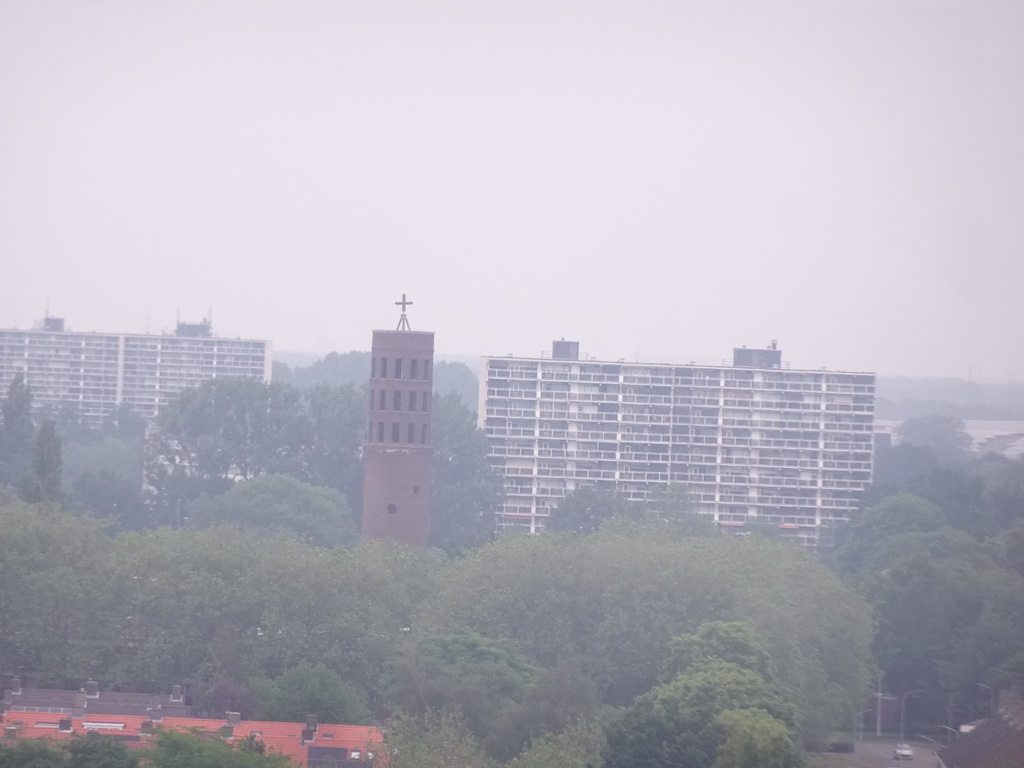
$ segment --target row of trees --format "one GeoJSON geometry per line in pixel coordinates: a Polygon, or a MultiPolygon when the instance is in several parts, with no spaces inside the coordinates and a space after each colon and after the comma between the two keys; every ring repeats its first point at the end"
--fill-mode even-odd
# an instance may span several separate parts
{"type": "MultiPolygon", "coordinates": [[[[144,764],[153,768],[288,768],[290,761],[280,755],[266,754],[261,742],[251,738],[232,745],[220,740],[169,731],[158,731],[152,747],[145,753],[144,764]]],[[[24,740],[8,745],[0,744],[0,768],[138,768],[143,762],[143,758],[127,749],[124,743],[113,737],[92,732],[85,735],[80,735],[65,743],[53,743],[37,740],[24,740]]]]}
{"type": "Polygon", "coordinates": [[[19,373],[14,378],[0,407],[0,485],[6,484],[17,488],[24,499],[35,502],[56,502],[62,500],[61,473],[61,447],[54,420],[43,420],[38,430],[33,423],[31,409],[32,402],[31,391],[25,383],[23,374],[19,373]]]}
{"type": "Polygon", "coordinates": [[[913,689],[926,692],[908,703],[908,710],[923,721],[951,725],[990,714],[990,688],[1024,684],[1024,458],[1011,459],[991,453],[979,456],[970,452],[970,441],[958,419],[933,415],[905,422],[896,447],[883,446],[876,454],[876,480],[867,497],[867,508],[852,524],[839,531],[835,548],[824,555],[824,561],[872,604],[877,628],[873,649],[887,689],[899,694],[913,689]]]}
{"type": "MultiPolygon", "coordinates": [[[[319,384],[303,390],[280,381],[269,385],[245,379],[213,379],[180,394],[149,427],[127,409],[116,410],[99,428],[85,428],[73,412],[59,412],[36,428],[32,420],[32,395],[18,376],[4,398],[0,442],[0,485],[11,485],[25,501],[61,502],[80,513],[109,518],[122,531],[232,523],[268,534],[285,533],[325,546],[351,546],[355,542],[362,491],[361,449],[366,421],[365,390],[350,383],[334,387],[319,384]]],[[[501,479],[488,467],[486,441],[460,396],[450,391],[435,396],[432,406],[436,488],[433,503],[432,544],[453,553],[490,539],[493,515],[501,500],[501,479]]],[[[466,366],[449,365],[436,371],[463,372],[473,378],[466,366]]]]}
{"type": "MultiPolygon", "coordinates": [[[[313,711],[327,719],[360,722],[452,712],[487,759],[505,762],[520,758],[530,746],[569,733],[593,748],[575,727],[582,722],[601,729],[638,705],[633,700],[678,677],[708,672],[685,666],[671,644],[710,622],[743,622],[771,662],[769,679],[792,710],[783,722],[794,739],[821,745],[837,722],[847,722],[860,707],[870,679],[871,618],[866,604],[800,549],[766,540],[691,537],[637,524],[608,527],[592,535],[563,534],[498,540],[453,559],[379,542],[327,549],[290,537],[261,538],[233,528],[167,529],[110,536],[101,523],[50,506],[31,505],[9,498],[0,507],[0,612],[6,629],[0,639],[0,664],[37,686],[77,687],[89,676],[114,689],[160,691],[184,682],[194,705],[206,715],[240,710],[245,716],[296,720],[313,711]]],[[[757,697],[725,702],[722,710],[759,708],[757,697]]],[[[731,727],[724,719],[718,732],[724,738],[731,727]]]]}

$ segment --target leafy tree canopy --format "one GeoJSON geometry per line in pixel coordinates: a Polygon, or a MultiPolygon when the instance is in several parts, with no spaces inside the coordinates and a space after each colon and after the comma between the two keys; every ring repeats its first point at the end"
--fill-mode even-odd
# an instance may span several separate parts
{"type": "Polygon", "coordinates": [[[396,768],[495,768],[497,764],[488,757],[460,714],[450,711],[429,710],[419,715],[398,712],[385,735],[386,746],[392,753],[396,768]]]}
{"type": "Polygon", "coordinates": [[[635,517],[637,512],[624,497],[599,487],[583,487],[566,496],[551,513],[546,529],[553,532],[574,532],[586,534],[594,533],[606,522],[618,517],[625,518],[635,517]]]}
{"type": "Polygon", "coordinates": [[[432,406],[432,442],[434,450],[434,473],[430,537],[430,544],[455,556],[470,547],[485,543],[493,538],[495,515],[503,500],[502,478],[490,467],[487,459],[488,443],[485,434],[477,426],[473,413],[454,394],[434,395],[432,406]]]}
{"type": "Polygon", "coordinates": [[[962,420],[951,416],[934,415],[912,417],[904,421],[897,430],[901,443],[917,445],[931,450],[940,463],[954,463],[966,460],[971,447],[971,439],[965,430],[962,420]]]}
{"type": "Polygon", "coordinates": [[[707,621],[745,621],[753,627],[772,660],[773,672],[797,705],[802,736],[823,740],[838,722],[845,724],[860,709],[870,681],[872,620],[868,604],[800,549],[769,541],[730,537],[682,538],[633,532],[625,534],[603,530],[592,537],[543,536],[506,538],[471,552],[445,568],[418,625],[432,629],[463,625],[489,637],[511,637],[535,663],[550,668],[562,662],[575,664],[597,683],[604,703],[625,705],[655,685],[668,657],[671,639],[697,631],[707,621]]]}
{"type": "Polygon", "coordinates": [[[14,376],[0,405],[0,473],[0,484],[14,485],[20,483],[30,470],[34,435],[35,431],[32,418],[32,392],[25,382],[23,372],[18,372],[14,376]]]}
{"type": "Polygon", "coordinates": [[[137,755],[130,752],[124,743],[110,736],[92,732],[78,736],[67,746],[70,758],[67,768],[135,768],[140,764],[140,759],[137,755]]]}
{"type": "Polygon", "coordinates": [[[12,745],[0,744],[0,768],[68,768],[68,756],[66,751],[59,746],[44,740],[37,740],[23,739],[12,745]]]}
{"type": "Polygon", "coordinates": [[[703,624],[696,633],[674,638],[670,646],[671,654],[667,664],[666,680],[670,680],[704,662],[716,659],[734,664],[757,673],[767,680],[772,679],[768,654],[752,626],[743,622],[728,622],[716,621],[703,624]]]}
{"type": "Polygon", "coordinates": [[[721,744],[725,741],[727,728],[717,717],[726,710],[761,709],[786,728],[794,723],[794,708],[778,691],[755,672],[717,659],[698,664],[688,672],[638,698],[619,720],[609,727],[605,768],[671,768],[675,766],[690,768],[711,768],[721,744]]]}
{"type": "Polygon", "coordinates": [[[31,503],[59,503],[63,501],[63,495],[61,475],[62,463],[62,452],[60,438],[57,433],[55,422],[48,419],[42,423],[37,434],[33,453],[32,472],[24,482],[23,497],[31,503]]]}
{"type": "Polygon", "coordinates": [[[165,730],[158,733],[155,746],[146,754],[147,764],[155,768],[288,768],[292,765],[289,759],[281,755],[253,753],[218,739],[209,739],[196,735],[165,730]]]}
{"type": "Polygon", "coordinates": [[[479,382],[475,373],[464,363],[452,361],[438,360],[434,366],[433,379],[433,393],[443,396],[450,395],[458,399],[470,412],[475,414],[478,408],[479,382]]]}
{"type": "Polygon", "coordinates": [[[529,748],[506,765],[506,768],[592,768],[601,764],[603,753],[606,747],[606,740],[603,727],[596,721],[578,720],[557,733],[548,734],[533,741],[529,748]]]}
{"type": "Polygon", "coordinates": [[[420,715],[430,710],[451,710],[459,713],[471,731],[482,741],[499,728],[501,721],[514,710],[536,678],[537,671],[508,640],[495,640],[467,630],[459,630],[451,633],[411,638],[407,649],[392,662],[387,696],[394,709],[420,715]]]}
{"type": "Polygon", "coordinates": [[[303,662],[287,671],[275,680],[261,679],[254,681],[254,686],[260,699],[259,711],[263,719],[288,722],[301,722],[309,715],[317,715],[322,722],[353,724],[367,724],[371,718],[365,699],[359,691],[347,683],[336,673],[321,663],[303,662]]]}
{"type": "Polygon", "coordinates": [[[719,749],[712,768],[802,768],[805,764],[803,753],[794,742],[786,725],[763,710],[756,709],[726,710],[719,715],[717,723],[726,727],[729,736],[719,749]]]}
{"type": "Polygon", "coordinates": [[[269,535],[282,534],[298,538],[310,544],[323,547],[352,546],[357,542],[358,536],[347,499],[343,494],[328,488],[312,486],[287,475],[267,474],[236,484],[224,494],[213,498],[203,497],[189,504],[190,525],[205,526],[231,524],[248,531],[269,535]]]}

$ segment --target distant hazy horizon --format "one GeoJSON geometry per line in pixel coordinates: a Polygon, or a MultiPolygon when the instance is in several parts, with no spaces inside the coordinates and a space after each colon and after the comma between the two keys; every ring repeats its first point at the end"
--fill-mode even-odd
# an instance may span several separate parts
{"type": "Polygon", "coordinates": [[[79,331],[155,332],[212,314],[218,335],[270,339],[276,348],[318,353],[367,348],[372,328],[394,328],[404,292],[413,329],[435,330],[438,348],[456,354],[539,355],[556,338],[576,339],[593,358],[717,364],[737,346],[762,346],[777,338],[790,366],[996,381],[1023,380],[1024,274],[1024,4],[1018,0],[857,0],[592,0],[348,2],[344,0],[90,2],[7,0],[0,10],[0,327],[28,327],[48,310],[79,331]]]}

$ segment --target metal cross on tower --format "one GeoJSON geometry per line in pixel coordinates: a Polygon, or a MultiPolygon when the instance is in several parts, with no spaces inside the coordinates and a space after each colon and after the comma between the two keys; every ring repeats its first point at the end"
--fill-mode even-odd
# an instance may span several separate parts
{"type": "Polygon", "coordinates": [[[411,328],[407,318],[406,307],[414,303],[406,300],[406,294],[403,292],[401,301],[394,303],[398,306],[401,306],[402,310],[399,322],[396,330],[402,330],[411,331],[411,328]]]}

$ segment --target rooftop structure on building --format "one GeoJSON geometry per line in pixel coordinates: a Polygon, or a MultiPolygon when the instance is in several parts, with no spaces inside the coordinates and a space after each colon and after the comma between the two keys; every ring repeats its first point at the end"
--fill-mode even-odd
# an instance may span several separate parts
{"type": "Polygon", "coordinates": [[[869,373],[790,369],[775,342],[763,349],[735,348],[732,365],[662,364],[581,359],[578,342],[554,341],[552,357],[485,357],[479,419],[490,441],[489,460],[504,478],[506,497],[498,528],[512,532],[540,532],[562,498],[587,485],[605,488],[639,502],[669,488],[685,488],[695,508],[721,526],[741,530],[752,524],[770,525],[807,544],[817,541],[823,529],[848,519],[871,480],[875,374],[869,373]]]}
{"type": "Polygon", "coordinates": [[[16,717],[15,713],[39,713],[83,717],[103,714],[126,715],[149,715],[155,713],[168,716],[192,717],[192,708],[185,703],[182,686],[176,684],[169,693],[163,694],[105,691],[101,690],[97,681],[88,680],[80,690],[39,689],[23,687],[19,677],[13,677],[10,688],[4,690],[0,706],[0,718],[8,720],[16,717]]]}
{"type": "Polygon", "coordinates": [[[241,377],[269,381],[271,374],[271,343],[263,340],[235,339],[213,336],[210,320],[193,323],[179,322],[173,334],[141,334],[78,332],[67,330],[63,318],[47,317],[31,330],[0,330],[0,391],[5,391],[17,374],[21,372],[32,391],[34,408],[46,412],[70,411],[83,422],[96,424],[120,406],[128,406],[140,415],[149,418],[182,390],[212,378],[241,377]]]}

